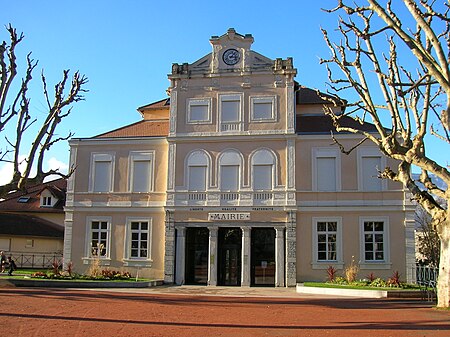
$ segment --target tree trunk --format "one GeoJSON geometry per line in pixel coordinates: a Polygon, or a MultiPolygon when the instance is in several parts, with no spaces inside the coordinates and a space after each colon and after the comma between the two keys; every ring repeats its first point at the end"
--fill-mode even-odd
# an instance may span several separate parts
{"type": "Polygon", "coordinates": [[[441,223],[442,227],[438,230],[441,242],[440,251],[439,275],[438,279],[437,290],[437,295],[438,299],[437,308],[450,308],[450,221],[448,218],[445,222],[441,223]]]}

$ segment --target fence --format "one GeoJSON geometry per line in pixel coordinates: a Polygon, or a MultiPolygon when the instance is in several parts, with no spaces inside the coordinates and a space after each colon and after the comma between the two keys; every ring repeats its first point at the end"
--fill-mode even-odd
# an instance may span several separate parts
{"type": "Polygon", "coordinates": [[[28,253],[14,252],[10,252],[6,254],[12,257],[16,264],[18,268],[44,268],[42,269],[52,268],[53,261],[57,261],[61,266],[63,259],[63,255],[60,253],[28,253]]]}
{"type": "Polygon", "coordinates": [[[432,300],[436,293],[436,289],[439,270],[438,268],[427,266],[416,265],[416,283],[422,288],[424,295],[428,300],[432,300]]]}

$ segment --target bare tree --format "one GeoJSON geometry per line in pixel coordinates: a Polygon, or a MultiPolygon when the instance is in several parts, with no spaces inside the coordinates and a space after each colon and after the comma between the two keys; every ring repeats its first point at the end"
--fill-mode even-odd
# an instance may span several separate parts
{"type": "Polygon", "coordinates": [[[32,79],[32,74],[38,63],[31,58],[31,52],[26,57],[27,66],[24,76],[17,90],[13,89],[17,73],[16,48],[22,41],[24,37],[23,33],[19,34],[10,24],[6,28],[10,38],[9,45],[5,40],[0,46],[0,133],[5,139],[5,144],[0,146],[0,162],[13,164],[13,174],[9,183],[0,186],[0,198],[11,191],[19,189],[24,190],[27,186],[42,183],[48,175],[58,175],[66,178],[71,172],[67,175],[55,170],[44,171],[44,154],[55,144],[68,139],[74,135],[70,132],[66,137],[56,137],[55,131],[58,124],[71,113],[73,103],[83,100],[83,93],[87,91],[83,87],[87,82],[87,78],[78,72],[74,73],[72,79],[69,78],[69,70],[64,70],[62,80],[55,85],[53,96],[49,92],[45,77],[42,72],[41,77],[47,112],[44,121],[39,121],[31,115],[30,100],[27,95],[29,84],[32,79]],[[26,159],[21,159],[23,154],[23,143],[24,135],[31,132],[30,127],[35,123],[34,127],[39,123],[38,130],[26,155],[26,159]],[[10,138],[5,136],[6,130],[12,130],[15,128],[14,136],[10,138]],[[36,170],[36,174],[32,173],[32,169],[36,170]]]}
{"type": "MultiPolygon", "coordinates": [[[[398,160],[398,166],[384,169],[378,177],[400,182],[410,191],[412,196],[430,215],[441,242],[438,288],[438,307],[450,307],[450,216],[448,208],[450,197],[450,176],[448,164],[440,164],[438,158],[430,158],[426,150],[427,138],[433,136],[442,142],[442,153],[448,156],[450,143],[449,124],[450,102],[449,33],[448,2],[437,3],[431,0],[376,1],[372,0],[364,1],[365,5],[345,4],[343,0],[338,0],[336,8],[325,10],[330,13],[341,13],[336,31],[340,38],[340,42],[333,42],[327,30],[321,29],[332,56],[321,60],[327,67],[332,90],[335,95],[357,97],[346,105],[346,112],[337,115],[330,109],[324,109],[333,120],[339,132],[344,131],[362,135],[362,141],[372,141],[388,157],[398,160]],[[362,128],[345,127],[341,121],[344,116],[349,116],[362,123],[367,120],[375,125],[377,133],[364,132],[362,128]],[[432,182],[431,173],[443,180],[447,187],[443,190],[432,182]],[[410,173],[413,165],[422,171],[416,182],[410,173]],[[442,205],[437,202],[438,197],[447,201],[442,205]],[[419,183],[426,188],[419,189],[419,183]]],[[[342,151],[348,151],[340,144],[342,151]]]]}
{"type": "Polygon", "coordinates": [[[416,238],[417,246],[416,259],[419,255],[419,263],[429,265],[436,267],[439,265],[440,249],[440,241],[437,233],[433,225],[431,217],[427,212],[425,212],[421,206],[418,206],[415,213],[416,223],[419,225],[418,229],[416,226],[416,238]]]}

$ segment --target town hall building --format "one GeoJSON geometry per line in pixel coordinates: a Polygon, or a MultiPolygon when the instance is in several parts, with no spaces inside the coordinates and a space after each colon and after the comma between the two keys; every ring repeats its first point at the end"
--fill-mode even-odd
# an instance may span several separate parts
{"type": "MultiPolygon", "coordinates": [[[[212,51],[193,63],[173,64],[169,76],[169,97],[138,108],[142,118],[136,123],[89,138],[71,139],[70,164],[77,168],[68,181],[65,226],[64,261],[72,261],[76,271],[85,272],[94,259],[99,257],[104,268],[127,270],[142,277],[164,280],[168,283],[235,286],[294,286],[298,282],[326,279],[326,268],[332,266],[340,272],[354,260],[360,266],[360,279],[371,273],[386,278],[397,270],[405,281],[412,281],[414,261],[414,210],[401,184],[376,178],[385,166],[395,167],[395,163],[383,156],[375,146],[365,143],[347,156],[331,140],[332,122],[322,111],[325,104],[340,112],[345,110],[344,102],[298,84],[292,58],[270,59],[252,50],[253,37],[249,34],[242,35],[230,28],[223,36],[211,36],[212,51]]],[[[347,147],[352,147],[362,139],[358,135],[334,132],[336,138],[347,147]]],[[[367,123],[362,126],[366,132],[376,132],[373,125],[367,123]]],[[[350,118],[343,123],[355,123],[350,118]]]]}

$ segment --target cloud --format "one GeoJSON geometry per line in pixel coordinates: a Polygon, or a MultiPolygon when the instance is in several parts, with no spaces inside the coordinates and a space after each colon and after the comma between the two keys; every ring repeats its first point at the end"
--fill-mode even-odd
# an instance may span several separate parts
{"type": "Polygon", "coordinates": [[[50,169],[57,170],[61,173],[66,174],[68,171],[69,165],[61,161],[54,157],[51,157],[47,162],[47,169],[50,169]]]}
{"type": "MultiPolygon", "coordinates": [[[[9,183],[12,177],[13,173],[13,163],[2,163],[0,166],[0,185],[3,185],[9,183]]],[[[54,157],[51,157],[47,162],[47,166],[46,170],[51,170],[49,169],[58,170],[60,173],[67,174],[68,172],[69,165],[61,161],[54,157]]],[[[18,167],[22,172],[25,168],[25,156],[21,156],[22,164],[18,167]]],[[[29,177],[34,177],[36,173],[36,169],[33,169],[29,177]]],[[[59,176],[50,176],[47,180],[51,180],[56,178],[59,176]]]]}

